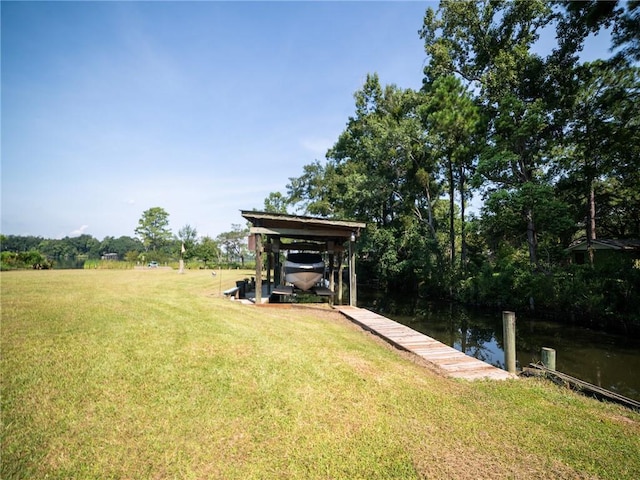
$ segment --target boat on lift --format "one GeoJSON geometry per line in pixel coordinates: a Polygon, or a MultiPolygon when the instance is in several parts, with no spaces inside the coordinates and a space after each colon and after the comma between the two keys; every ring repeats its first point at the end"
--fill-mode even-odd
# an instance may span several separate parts
{"type": "Polygon", "coordinates": [[[292,284],[297,288],[301,290],[306,291],[310,289],[322,280],[325,269],[325,265],[321,255],[317,253],[301,252],[303,253],[289,253],[284,265],[285,281],[292,284]]]}

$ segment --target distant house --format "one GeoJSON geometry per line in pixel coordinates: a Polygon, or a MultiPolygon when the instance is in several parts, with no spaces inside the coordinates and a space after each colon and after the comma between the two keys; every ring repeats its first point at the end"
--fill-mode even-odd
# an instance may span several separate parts
{"type": "MultiPolygon", "coordinates": [[[[640,239],[595,239],[591,241],[591,247],[594,252],[594,263],[600,264],[618,260],[624,257],[629,257],[637,262],[640,261],[640,239]]],[[[576,264],[584,264],[589,262],[589,246],[586,238],[582,238],[573,242],[567,249],[570,253],[572,262],[576,264]]]]}
{"type": "Polygon", "coordinates": [[[119,256],[118,253],[106,253],[101,256],[102,261],[103,260],[118,260],[119,256]]]}

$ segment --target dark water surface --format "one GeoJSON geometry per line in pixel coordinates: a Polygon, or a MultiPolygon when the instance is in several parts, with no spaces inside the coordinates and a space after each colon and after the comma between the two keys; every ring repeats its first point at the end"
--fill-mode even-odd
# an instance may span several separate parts
{"type": "MultiPolygon", "coordinates": [[[[627,338],[622,335],[607,333],[578,326],[518,316],[516,311],[516,354],[518,366],[523,367],[539,361],[541,348],[546,346],[556,350],[556,370],[634,399],[640,400],[640,340],[627,338]]],[[[501,312],[489,313],[471,310],[455,305],[432,303],[417,299],[398,299],[377,293],[360,291],[358,295],[360,307],[367,308],[412,328],[456,349],[500,368],[504,368],[504,356],[501,312]]]]}
{"type": "Polygon", "coordinates": [[[56,259],[53,263],[53,268],[57,270],[62,269],[83,269],[84,267],[85,260],[69,259],[56,259]]]}

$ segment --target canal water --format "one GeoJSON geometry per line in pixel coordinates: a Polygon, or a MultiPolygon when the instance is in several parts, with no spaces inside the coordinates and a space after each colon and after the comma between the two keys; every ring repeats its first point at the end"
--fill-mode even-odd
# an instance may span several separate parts
{"type": "MultiPolygon", "coordinates": [[[[602,332],[579,326],[542,320],[529,317],[518,317],[516,311],[516,355],[518,366],[523,367],[539,361],[541,348],[546,346],[556,350],[556,369],[562,372],[636,400],[640,400],[640,340],[627,338],[621,335],[602,332]]],[[[503,346],[502,319],[501,312],[488,313],[469,309],[457,305],[432,303],[418,299],[399,300],[389,296],[359,291],[359,307],[367,308],[427,335],[464,353],[503,369],[505,361],[503,346]]]]}

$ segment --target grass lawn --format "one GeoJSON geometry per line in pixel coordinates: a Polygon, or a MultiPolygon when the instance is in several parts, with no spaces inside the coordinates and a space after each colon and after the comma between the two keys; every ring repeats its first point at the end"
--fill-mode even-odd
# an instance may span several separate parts
{"type": "Polygon", "coordinates": [[[220,292],[251,273],[225,270],[215,278],[207,271],[90,271],[6,271],[0,275],[2,317],[1,344],[2,478],[187,478],[207,479],[322,478],[359,479],[392,478],[640,478],[640,413],[592,400],[538,379],[468,382],[441,377],[348,322],[339,314],[321,305],[286,308],[246,306],[220,297],[220,292]]]}

